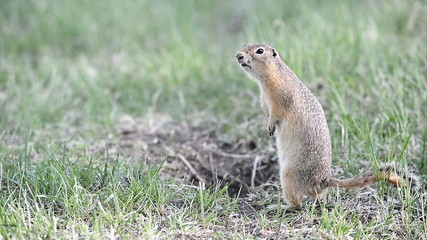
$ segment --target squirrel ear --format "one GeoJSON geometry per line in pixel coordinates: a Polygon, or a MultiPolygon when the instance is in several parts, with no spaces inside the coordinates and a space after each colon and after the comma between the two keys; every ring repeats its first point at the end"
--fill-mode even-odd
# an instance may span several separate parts
{"type": "Polygon", "coordinates": [[[277,54],[274,48],[272,50],[272,56],[275,57],[276,57],[277,54]]]}

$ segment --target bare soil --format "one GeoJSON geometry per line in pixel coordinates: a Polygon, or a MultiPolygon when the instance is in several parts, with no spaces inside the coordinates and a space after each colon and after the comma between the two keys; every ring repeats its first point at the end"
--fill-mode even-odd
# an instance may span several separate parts
{"type": "Polygon", "coordinates": [[[137,121],[128,116],[124,116],[119,121],[116,127],[116,136],[110,136],[107,142],[102,141],[94,144],[93,150],[114,157],[119,154],[143,161],[149,166],[165,160],[162,173],[175,177],[188,178],[194,183],[202,182],[208,184],[215,184],[219,182],[223,184],[229,184],[228,190],[230,195],[244,197],[252,189],[259,187],[267,187],[274,184],[277,174],[277,158],[274,153],[274,139],[267,140],[259,139],[244,139],[226,140],[217,135],[212,126],[195,123],[177,123],[169,120],[151,124],[145,121],[137,121]]]}

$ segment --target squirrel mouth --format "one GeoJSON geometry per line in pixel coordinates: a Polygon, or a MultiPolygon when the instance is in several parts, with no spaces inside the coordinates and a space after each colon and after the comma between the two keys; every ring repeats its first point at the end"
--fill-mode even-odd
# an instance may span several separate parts
{"type": "Polygon", "coordinates": [[[251,66],[245,63],[241,63],[241,65],[243,68],[248,67],[246,68],[251,68],[251,66]]]}

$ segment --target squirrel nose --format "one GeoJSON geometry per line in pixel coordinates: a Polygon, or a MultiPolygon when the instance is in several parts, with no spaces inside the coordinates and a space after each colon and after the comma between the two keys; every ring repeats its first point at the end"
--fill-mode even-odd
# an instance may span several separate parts
{"type": "Polygon", "coordinates": [[[237,60],[242,60],[244,58],[243,54],[239,53],[238,52],[236,56],[237,60]]]}

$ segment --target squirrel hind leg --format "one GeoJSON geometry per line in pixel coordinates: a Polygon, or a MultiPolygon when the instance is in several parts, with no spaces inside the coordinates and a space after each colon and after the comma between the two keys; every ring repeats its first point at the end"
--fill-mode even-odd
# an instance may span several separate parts
{"type": "Polygon", "coordinates": [[[303,196],[301,195],[299,195],[289,191],[286,191],[284,187],[284,197],[285,199],[288,203],[291,209],[300,209],[303,205],[303,196]]]}
{"type": "Polygon", "coordinates": [[[284,169],[281,169],[280,174],[281,181],[281,185],[283,190],[284,199],[289,203],[291,209],[299,209],[302,207],[303,203],[303,194],[297,188],[295,183],[296,183],[291,172],[284,169]]]}
{"type": "Polygon", "coordinates": [[[290,204],[290,208],[295,209],[301,209],[302,205],[303,205],[302,198],[303,197],[299,198],[298,196],[294,196],[296,197],[290,199],[289,204],[290,204]]]}

